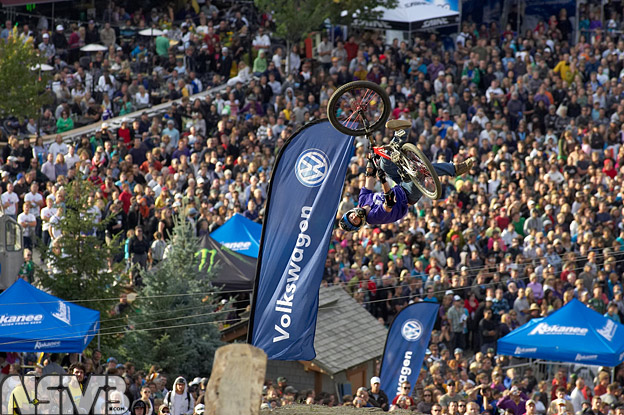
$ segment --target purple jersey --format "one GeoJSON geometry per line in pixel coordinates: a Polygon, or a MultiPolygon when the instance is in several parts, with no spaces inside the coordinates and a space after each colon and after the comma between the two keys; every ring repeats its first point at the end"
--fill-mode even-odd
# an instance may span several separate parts
{"type": "Polygon", "coordinates": [[[358,207],[370,206],[371,209],[366,218],[366,222],[373,225],[391,223],[398,221],[406,215],[408,210],[408,201],[404,190],[400,185],[396,185],[393,189],[396,196],[396,204],[389,213],[384,209],[383,204],[385,200],[383,193],[375,193],[365,188],[362,188],[359,195],[358,207]]]}

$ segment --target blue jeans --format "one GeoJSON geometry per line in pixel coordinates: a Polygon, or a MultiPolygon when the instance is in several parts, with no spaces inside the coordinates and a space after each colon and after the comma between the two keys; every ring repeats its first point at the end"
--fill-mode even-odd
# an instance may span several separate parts
{"type": "MultiPolygon", "coordinates": [[[[406,192],[409,204],[414,204],[418,202],[422,196],[422,194],[413,182],[402,181],[402,180],[399,174],[397,166],[391,161],[382,157],[380,159],[379,166],[394,182],[401,185],[406,192]]],[[[455,167],[453,163],[432,163],[434,169],[439,176],[448,176],[455,177],[455,167]]]]}

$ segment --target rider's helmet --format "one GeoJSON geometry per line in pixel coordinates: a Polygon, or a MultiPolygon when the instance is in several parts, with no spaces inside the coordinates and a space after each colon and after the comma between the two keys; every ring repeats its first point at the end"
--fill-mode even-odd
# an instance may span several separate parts
{"type": "Polygon", "coordinates": [[[346,212],[342,217],[339,222],[340,228],[346,231],[355,231],[359,230],[361,226],[365,224],[366,212],[363,208],[353,208],[346,212]],[[355,214],[360,220],[358,225],[355,225],[349,218],[351,214],[355,214]]]}

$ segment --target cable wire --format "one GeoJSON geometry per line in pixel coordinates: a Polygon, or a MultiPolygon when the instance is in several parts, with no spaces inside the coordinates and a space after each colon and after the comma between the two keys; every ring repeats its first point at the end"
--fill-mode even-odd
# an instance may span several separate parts
{"type": "MultiPolygon", "coordinates": [[[[211,295],[229,294],[244,293],[250,293],[254,290],[248,289],[242,289],[244,290],[214,291],[210,291],[202,293],[187,293],[167,294],[148,296],[144,296],[138,295],[134,301],[145,300],[155,298],[163,298],[202,295],[206,296],[211,295]]],[[[76,304],[100,301],[118,301],[120,297],[102,297],[104,298],[72,300],[63,300],[63,301],[76,304]]],[[[17,305],[44,304],[55,304],[59,301],[48,301],[46,302],[20,302],[0,304],[0,307],[4,306],[17,305]]],[[[485,270],[486,266],[476,266],[474,267],[466,267],[469,272],[485,270]]],[[[595,256],[597,260],[601,259],[608,255],[603,253],[596,253],[595,256]]],[[[577,254],[576,261],[587,259],[589,255],[584,255],[582,256],[577,254]]],[[[612,262],[615,264],[624,262],[624,254],[622,259],[612,262]]],[[[531,264],[532,260],[525,263],[515,265],[527,265],[531,264]]],[[[563,258],[560,257],[562,264],[566,262],[563,258]]],[[[613,256],[612,252],[607,256],[613,256]]],[[[570,252],[566,252],[564,256],[568,254],[570,252]]],[[[583,269],[581,268],[576,269],[574,270],[583,269]]]]}
{"type": "MultiPolygon", "coordinates": [[[[151,321],[138,324],[150,324],[187,318],[201,317],[210,315],[214,315],[232,312],[244,311],[247,308],[239,308],[192,315],[186,315],[151,321]]],[[[456,292],[469,290],[476,287],[489,287],[504,283],[501,281],[492,281],[482,284],[473,284],[455,288],[451,287],[444,289],[434,291],[434,295],[444,294],[448,291],[456,292]]],[[[83,338],[85,335],[68,337],[48,336],[36,339],[15,341],[20,342],[24,341],[31,342],[50,340],[61,340],[65,338],[83,338]]],[[[165,297],[191,295],[205,295],[205,293],[188,293],[184,294],[175,294],[159,295],[142,297],[142,299],[160,298],[165,297]]],[[[53,328],[37,329],[6,334],[9,335],[18,335],[30,332],[40,332],[44,330],[51,330],[58,329],[58,327],[53,328]]],[[[390,299],[377,299],[357,303],[362,305],[380,303],[390,299]]],[[[103,320],[99,323],[104,323],[126,319],[132,316],[124,316],[120,317],[103,320]]],[[[182,308],[174,311],[183,311],[197,308],[215,306],[212,304],[208,304],[204,306],[196,306],[182,308]]],[[[100,331],[100,335],[113,335],[129,332],[125,330],[117,332],[100,331]]],[[[128,324],[116,326],[107,327],[103,330],[111,330],[121,328],[127,328],[128,324]]],[[[477,271],[486,270],[488,267],[467,267],[469,271],[477,271]]],[[[227,319],[222,320],[214,320],[210,322],[216,324],[239,320],[227,319]]],[[[170,310],[146,314],[143,316],[149,316],[170,313],[170,310]]],[[[153,330],[160,329],[183,327],[188,325],[180,325],[178,326],[173,326],[153,328],[153,330]]],[[[412,296],[399,296],[391,300],[410,299],[412,296]]],[[[88,329],[86,335],[97,334],[97,332],[88,329]]],[[[624,258],[611,262],[614,264],[624,262],[624,258]]],[[[517,279],[519,281],[524,281],[528,279],[528,276],[524,276],[517,279]]],[[[89,325],[93,323],[79,323],[71,326],[89,325]]],[[[596,254],[597,259],[606,256],[606,254],[596,254]]],[[[323,307],[324,310],[340,307],[338,306],[323,307]]],[[[570,270],[574,272],[585,267],[577,267],[570,270]]],[[[532,264],[532,260],[525,263],[516,265],[527,265],[532,264]]],[[[249,290],[236,290],[228,292],[246,292],[249,290]]],[[[588,258],[586,256],[578,256],[576,260],[588,258]]],[[[143,331],[148,329],[131,329],[135,331],[143,331]]],[[[33,302],[18,304],[38,304],[33,302]]],[[[1,344],[10,344],[15,342],[0,343],[1,344]]],[[[499,271],[492,271],[496,273],[499,271]]]]}

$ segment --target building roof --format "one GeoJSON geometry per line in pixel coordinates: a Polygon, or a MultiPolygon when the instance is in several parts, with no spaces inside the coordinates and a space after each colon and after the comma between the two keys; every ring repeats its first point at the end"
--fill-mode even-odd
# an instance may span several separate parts
{"type": "Polygon", "coordinates": [[[332,287],[321,287],[319,294],[319,306],[314,347],[317,355],[313,362],[331,375],[346,370],[382,356],[388,330],[381,323],[359,304],[342,288],[338,286],[332,287]]]}

